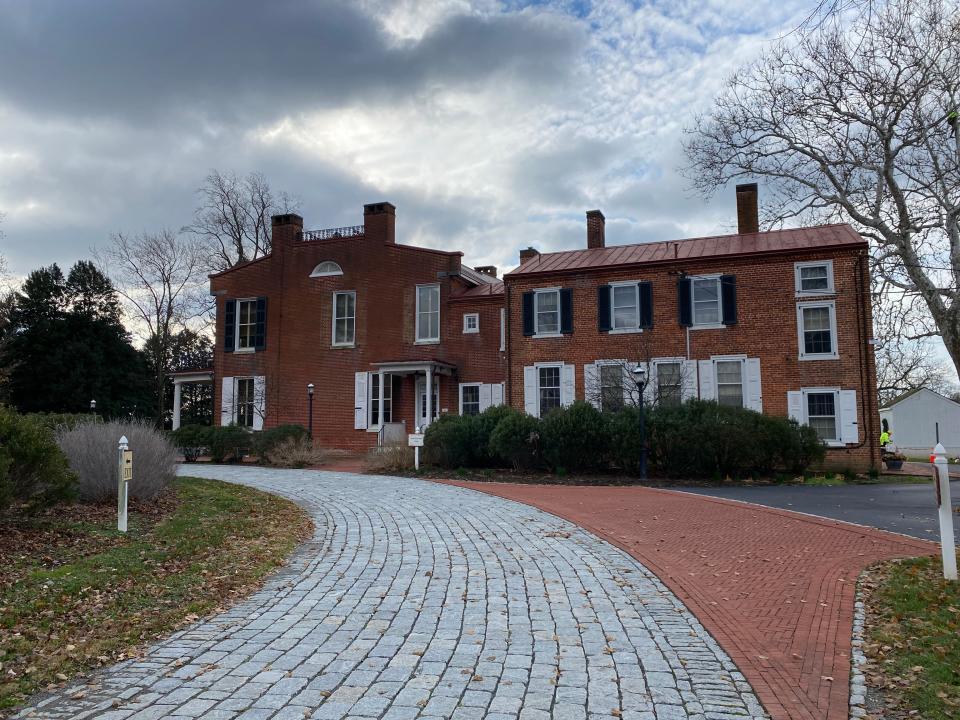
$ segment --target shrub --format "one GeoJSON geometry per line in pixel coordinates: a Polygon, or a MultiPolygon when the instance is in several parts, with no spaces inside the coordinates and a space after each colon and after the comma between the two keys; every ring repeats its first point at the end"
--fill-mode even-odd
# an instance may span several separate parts
{"type": "Polygon", "coordinates": [[[515,409],[508,409],[499,420],[491,434],[489,444],[490,452],[503,462],[517,470],[528,469],[534,466],[538,460],[539,436],[540,420],[515,409]]]}
{"type": "Polygon", "coordinates": [[[213,462],[219,463],[239,461],[248,453],[253,441],[252,434],[243,428],[233,425],[212,427],[209,429],[208,450],[213,462]]]}
{"type": "Polygon", "coordinates": [[[614,464],[626,473],[635,474],[639,472],[640,454],[641,446],[639,424],[639,408],[628,406],[615,413],[611,414],[607,421],[607,426],[609,433],[609,452],[610,458],[614,464]]]}
{"type": "Polygon", "coordinates": [[[272,444],[271,448],[260,458],[272,466],[287,468],[302,468],[321,464],[324,459],[324,454],[321,449],[315,447],[310,439],[306,437],[288,437],[283,440],[272,444]]]}
{"type": "Polygon", "coordinates": [[[474,465],[479,458],[478,446],[480,432],[478,416],[463,416],[447,415],[439,418],[428,426],[424,438],[424,458],[425,462],[447,468],[456,468],[474,465]]]}
{"type": "Polygon", "coordinates": [[[209,445],[211,434],[211,427],[202,425],[184,425],[170,433],[171,441],[182,453],[186,462],[194,462],[197,458],[209,445]]]}
{"type": "Polygon", "coordinates": [[[252,441],[252,447],[255,454],[262,459],[267,457],[275,448],[291,439],[304,441],[308,440],[308,430],[302,426],[295,424],[288,424],[275,427],[261,432],[254,435],[252,441]]]}
{"type": "Polygon", "coordinates": [[[493,431],[501,419],[510,415],[515,411],[507,405],[499,405],[490,407],[477,416],[476,437],[477,442],[476,453],[476,464],[480,466],[487,466],[501,464],[500,458],[490,451],[490,439],[493,431]]]}
{"type": "Polygon", "coordinates": [[[23,502],[35,508],[72,498],[75,492],[76,477],[70,470],[66,458],[57,445],[52,432],[37,419],[21,416],[7,408],[0,407],[0,509],[4,509],[14,502],[23,502]]]}
{"type": "Polygon", "coordinates": [[[129,497],[148,501],[158,496],[168,485],[176,474],[177,453],[169,439],[150,422],[134,420],[79,424],[72,429],[65,429],[58,432],[57,441],[69,461],[70,466],[77,474],[79,495],[85,501],[100,502],[117,497],[118,443],[120,437],[127,436],[130,451],[134,453],[133,478],[129,484],[129,497]]]}
{"type": "Polygon", "coordinates": [[[540,447],[543,457],[552,469],[564,468],[568,472],[598,467],[605,461],[609,437],[605,418],[598,409],[586,402],[578,401],[567,407],[555,409],[546,415],[540,422],[540,447]]]}
{"type": "Polygon", "coordinates": [[[414,470],[414,448],[400,444],[395,445],[388,445],[370,450],[364,461],[364,465],[367,472],[378,473],[399,473],[414,470]]]}

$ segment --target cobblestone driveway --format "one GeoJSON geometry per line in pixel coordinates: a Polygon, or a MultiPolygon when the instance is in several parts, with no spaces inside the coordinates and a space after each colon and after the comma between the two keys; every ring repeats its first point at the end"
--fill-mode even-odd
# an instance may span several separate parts
{"type": "Polygon", "coordinates": [[[119,664],[99,675],[96,689],[79,684],[43,700],[21,716],[55,718],[151,719],[164,717],[265,719],[296,718],[584,718],[740,720],[765,716],[742,675],[694,617],[655,577],[630,557],[574,525],[524,505],[454,487],[414,480],[321,472],[191,466],[187,474],[246,483],[293,499],[313,514],[317,533],[263,589],[219,616],[193,626],[150,648],[143,658],[119,664]]]}

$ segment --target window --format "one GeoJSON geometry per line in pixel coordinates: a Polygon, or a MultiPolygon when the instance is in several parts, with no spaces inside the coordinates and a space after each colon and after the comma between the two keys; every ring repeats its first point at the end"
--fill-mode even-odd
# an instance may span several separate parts
{"type": "Polygon", "coordinates": [[[798,305],[798,320],[800,355],[800,359],[832,359],[837,358],[835,304],[831,301],[823,303],[803,303],[798,305]]]}
{"type": "Polygon", "coordinates": [[[538,367],[538,402],[539,416],[542,417],[550,410],[561,407],[560,371],[562,369],[558,366],[538,367]]]}
{"type": "Polygon", "coordinates": [[[600,386],[600,402],[602,411],[615,412],[623,408],[624,404],[624,367],[618,364],[607,364],[599,366],[600,386]]]}
{"type": "Polygon", "coordinates": [[[743,362],[739,360],[719,360],[715,362],[717,385],[717,400],[719,404],[736,407],[743,407],[743,362]]]}
{"type": "Polygon", "coordinates": [[[560,333],[560,295],[559,290],[543,290],[535,292],[535,335],[555,335],[560,333]]]}
{"type": "Polygon", "coordinates": [[[439,342],[440,336],[440,285],[418,285],[416,299],[416,342],[439,342]]]}
{"type": "Polygon", "coordinates": [[[356,292],[334,292],[333,313],[333,335],[332,342],[334,346],[353,346],[355,342],[356,292]]]}
{"type": "Polygon", "coordinates": [[[238,351],[247,350],[255,350],[256,319],[256,299],[237,300],[237,317],[236,342],[235,346],[238,351]]]}
{"type": "MultiPolygon", "coordinates": [[[[370,394],[368,406],[369,408],[369,427],[380,426],[379,389],[379,373],[370,373],[369,390],[370,394]]],[[[384,398],[383,402],[384,406],[384,422],[392,422],[392,375],[388,374],[384,374],[384,398]]]]}
{"type": "Polygon", "coordinates": [[[628,285],[611,285],[612,330],[636,330],[639,325],[639,287],[637,283],[632,283],[628,285]]]}
{"type": "Polygon", "coordinates": [[[691,282],[692,300],[692,320],[694,326],[715,325],[721,323],[720,277],[710,278],[693,278],[691,282]]]}
{"type": "Polygon", "coordinates": [[[658,404],[674,406],[680,405],[682,401],[682,362],[657,362],[656,367],[656,382],[657,400],[658,404]]]}
{"type": "Polygon", "coordinates": [[[815,430],[819,438],[825,442],[838,442],[839,438],[836,407],[836,392],[808,392],[806,396],[807,424],[815,430]]]}
{"type": "Polygon", "coordinates": [[[463,333],[467,334],[478,333],[479,331],[479,317],[478,313],[469,313],[463,315],[463,333]]]}
{"type": "Polygon", "coordinates": [[[830,294],[834,293],[833,268],[832,260],[800,263],[795,263],[795,281],[797,294],[818,295],[830,294]]]}
{"type": "Polygon", "coordinates": [[[506,327],[506,309],[501,307],[500,312],[500,346],[499,350],[502,352],[505,351],[506,327]]]}
{"type": "Polygon", "coordinates": [[[323,261],[317,265],[311,273],[310,277],[314,278],[319,277],[338,276],[343,274],[342,268],[335,261],[323,261]]]}
{"type": "Polygon", "coordinates": [[[463,384],[461,387],[461,407],[460,411],[461,415],[480,415],[480,384],[463,384]]]}
{"type": "Polygon", "coordinates": [[[255,403],[254,392],[254,378],[238,378],[236,381],[236,415],[235,422],[237,426],[248,428],[253,428],[254,424],[255,403]]]}

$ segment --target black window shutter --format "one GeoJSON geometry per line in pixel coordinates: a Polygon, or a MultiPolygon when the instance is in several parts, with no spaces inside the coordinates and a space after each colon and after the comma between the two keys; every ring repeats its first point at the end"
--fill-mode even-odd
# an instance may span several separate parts
{"type": "Polygon", "coordinates": [[[526,336],[531,336],[535,334],[534,297],[534,292],[523,292],[522,301],[522,316],[523,334],[526,336]]]}
{"type": "Polygon", "coordinates": [[[611,328],[611,293],[610,286],[606,285],[598,286],[597,304],[598,310],[598,328],[600,332],[608,332],[611,328]]]}
{"type": "Polygon", "coordinates": [[[733,325],[737,323],[736,284],[736,279],[734,275],[722,275],[721,280],[722,322],[726,325],[733,325]]]}
{"type": "Polygon", "coordinates": [[[561,324],[561,334],[573,334],[573,308],[572,289],[560,289],[561,324]]]}
{"type": "Polygon", "coordinates": [[[639,290],[639,328],[649,329],[653,327],[653,314],[652,281],[643,281],[638,284],[639,290]]]}
{"type": "Polygon", "coordinates": [[[679,325],[687,327],[692,326],[692,310],[691,279],[684,277],[679,277],[677,283],[679,319],[679,325]]]}
{"type": "Polygon", "coordinates": [[[266,341],[267,297],[259,297],[256,301],[256,321],[254,342],[255,350],[261,350],[265,349],[266,341]]]}
{"type": "Polygon", "coordinates": [[[224,304],[225,317],[224,326],[223,349],[226,352],[233,352],[235,348],[236,322],[236,308],[237,304],[235,300],[227,299],[224,304]]]}

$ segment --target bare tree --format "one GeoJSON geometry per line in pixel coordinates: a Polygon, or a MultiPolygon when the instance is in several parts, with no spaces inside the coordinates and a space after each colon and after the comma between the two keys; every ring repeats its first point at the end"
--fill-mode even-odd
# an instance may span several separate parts
{"type": "Polygon", "coordinates": [[[960,127],[955,114],[960,96],[960,10],[949,0],[893,0],[882,7],[863,6],[851,19],[833,15],[816,28],[780,42],[753,63],[735,73],[709,113],[697,118],[685,141],[692,184],[707,195],[737,177],[761,178],[768,183],[763,222],[772,225],[793,221],[844,220],[871,241],[874,274],[904,297],[920,297],[931,319],[931,333],[941,336],[956,369],[960,367],[960,127]]]}
{"type": "Polygon", "coordinates": [[[270,253],[271,248],[271,215],[294,212],[299,204],[285,192],[274,192],[264,176],[259,173],[251,173],[242,179],[233,173],[223,173],[214,169],[205,179],[203,186],[198,189],[199,205],[195,211],[194,223],[185,229],[201,240],[210,253],[208,270],[219,271],[270,253]]]}
{"type": "Polygon", "coordinates": [[[203,252],[196,241],[168,230],[155,233],[145,233],[135,236],[120,234],[114,235],[110,247],[95,254],[101,265],[113,278],[118,290],[124,299],[152,358],[151,367],[156,397],[156,421],[162,423],[166,413],[165,390],[166,376],[170,369],[176,336],[190,321],[205,310],[203,252]]]}

